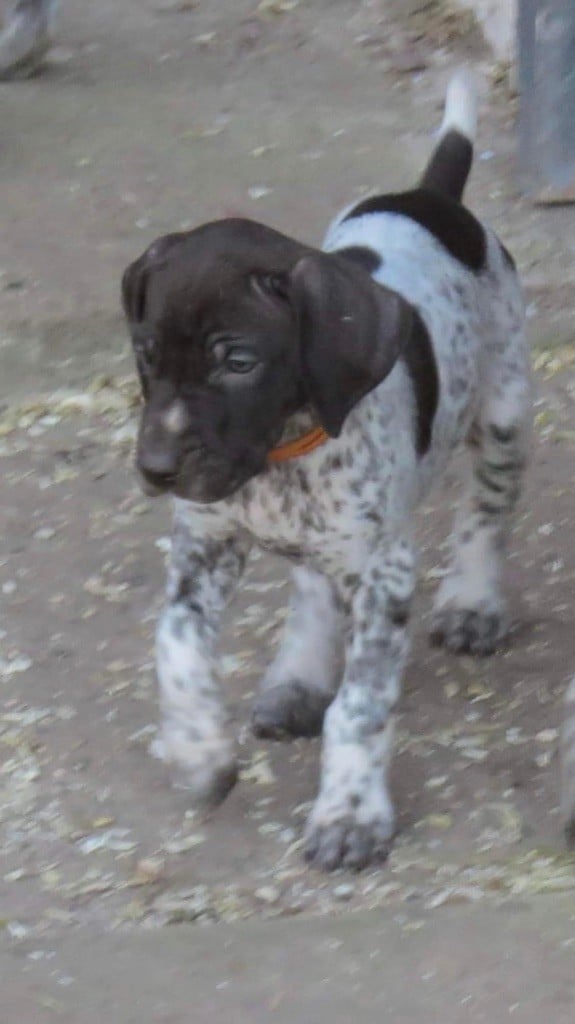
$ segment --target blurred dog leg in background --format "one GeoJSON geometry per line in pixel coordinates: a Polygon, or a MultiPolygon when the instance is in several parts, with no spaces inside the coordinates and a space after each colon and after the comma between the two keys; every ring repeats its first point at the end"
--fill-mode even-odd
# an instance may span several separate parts
{"type": "Polygon", "coordinates": [[[6,12],[0,37],[0,80],[10,80],[28,78],[38,71],[51,45],[51,32],[57,0],[15,0],[6,12]]]}

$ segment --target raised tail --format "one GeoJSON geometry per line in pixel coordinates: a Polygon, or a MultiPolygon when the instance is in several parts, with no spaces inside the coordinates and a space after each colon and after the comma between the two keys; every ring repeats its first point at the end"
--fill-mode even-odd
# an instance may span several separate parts
{"type": "Polygon", "coordinates": [[[443,119],[440,129],[439,139],[421,179],[420,186],[438,191],[457,201],[461,200],[473,159],[473,143],[475,138],[477,122],[477,99],[475,83],[472,74],[465,69],[460,69],[451,79],[448,86],[443,119]]]}

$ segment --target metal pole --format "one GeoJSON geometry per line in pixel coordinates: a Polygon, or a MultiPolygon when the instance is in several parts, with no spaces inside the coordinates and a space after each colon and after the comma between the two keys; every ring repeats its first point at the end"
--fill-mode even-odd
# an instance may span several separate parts
{"type": "Polygon", "coordinates": [[[537,201],[548,203],[575,202],[575,0],[519,0],[518,19],[518,45],[520,98],[519,149],[522,187],[537,201]]]}

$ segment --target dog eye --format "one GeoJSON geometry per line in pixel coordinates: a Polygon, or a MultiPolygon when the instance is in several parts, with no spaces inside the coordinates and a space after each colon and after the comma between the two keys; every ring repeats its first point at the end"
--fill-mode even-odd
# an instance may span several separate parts
{"type": "Polygon", "coordinates": [[[251,348],[234,343],[234,339],[220,336],[213,337],[208,346],[208,357],[212,370],[224,370],[238,374],[245,374],[251,371],[259,362],[257,355],[251,348]]]}
{"type": "Polygon", "coordinates": [[[240,349],[233,349],[227,352],[223,361],[225,368],[234,373],[240,373],[244,374],[249,372],[257,365],[257,360],[251,352],[240,349]]]}

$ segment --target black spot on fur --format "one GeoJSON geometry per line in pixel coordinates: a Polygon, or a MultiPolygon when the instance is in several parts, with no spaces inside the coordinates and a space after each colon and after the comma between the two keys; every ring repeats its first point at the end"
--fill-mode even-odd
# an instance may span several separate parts
{"type": "Polygon", "coordinates": [[[389,596],[388,615],[391,622],[395,627],[401,628],[405,627],[409,619],[410,609],[410,602],[389,596]]]}
{"type": "Polygon", "coordinates": [[[456,201],[441,193],[429,188],[420,188],[409,191],[372,197],[362,201],[347,215],[346,220],[372,213],[396,213],[409,218],[417,223],[426,230],[456,259],[471,270],[480,271],[485,266],[486,248],[485,234],[481,225],[473,215],[456,201]]]}
{"type": "Polygon", "coordinates": [[[355,588],[358,585],[360,577],[356,574],[346,574],[343,579],[344,586],[351,588],[355,588]]]}
{"type": "Polygon", "coordinates": [[[364,269],[370,274],[374,274],[380,267],[382,263],[380,256],[372,249],[366,246],[351,246],[336,251],[338,255],[353,261],[364,269]]]}
{"type": "Polygon", "coordinates": [[[493,492],[503,494],[506,490],[506,483],[495,479],[490,474],[487,465],[483,464],[475,469],[475,476],[478,482],[484,487],[493,492]]]}
{"type": "Polygon", "coordinates": [[[439,395],[439,378],[434,354],[427,328],[419,314],[415,313],[412,331],[404,347],[401,357],[408,371],[414,388],[417,414],[416,446],[419,457],[424,455],[430,447],[434,419],[437,408],[439,395]]]}
{"type": "Polygon", "coordinates": [[[443,137],[435,149],[431,157],[421,180],[421,187],[435,190],[460,202],[471,167],[473,158],[473,146],[470,140],[457,130],[450,130],[443,137]]]}
{"type": "Polygon", "coordinates": [[[182,603],[186,605],[189,609],[193,603],[192,597],[197,594],[197,586],[194,580],[187,576],[183,576],[179,579],[176,593],[173,600],[174,603],[182,603]]]}
{"type": "Polygon", "coordinates": [[[298,485],[302,493],[308,494],[310,491],[310,487],[308,479],[306,473],[301,470],[300,469],[297,475],[298,485]]]}
{"type": "MultiPolygon", "coordinates": [[[[487,517],[500,515],[502,511],[501,505],[492,503],[487,501],[480,501],[477,505],[478,512],[487,517]]],[[[483,522],[478,525],[483,526],[483,522]]]]}
{"type": "Polygon", "coordinates": [[[269,551],[292,562],[299,562],[303,555],[302,548],[294,544],[285,544],[280,541],[266,540],[259,540],[259,545],[269,551]]]}

